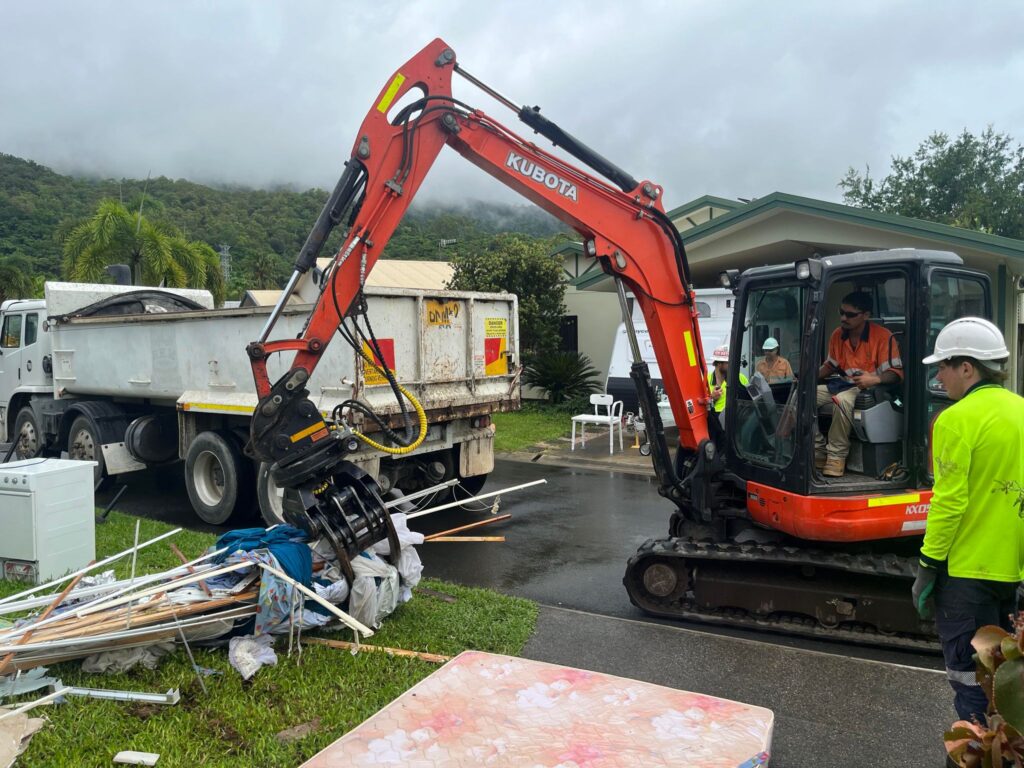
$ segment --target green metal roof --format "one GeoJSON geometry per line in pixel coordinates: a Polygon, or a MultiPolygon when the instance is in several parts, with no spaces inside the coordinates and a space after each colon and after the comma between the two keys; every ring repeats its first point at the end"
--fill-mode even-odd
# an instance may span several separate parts
{"type": "Polygon", "coordinates": [[[721,208],[731,211],[744,205],[742,202],[709,195],[705,195],[682,205],[667,212],[668,219],[673,220],[685,216],[706,207],[721,208]]]}
{"type": "Polygon", "coordinates": [[[710,221],[685,231],[682,236],[685,243],[692,243],[748,219],[774,209],[789,210],[896,232],[913,236],[940,240],[948,243],[1024,259],[1024,241],[897,215],[880,213],[873,211],[779,192],[775,192],[746,204],[710,221]]]}
{"type": "MultiPolygon", "coordinates": [[[[898,215],[879,213],[871,210],[778,192],[776,192],[745,204],[711,196],[705,196],[677,208],[667,214],[672,220],[704,206],[730,207],[730,212],[681,233],[685,244],[692,244],[710,235],[724,231],[743,221],[773,210],[786,210],[890,231],[917,237],[942,241],[954,248],[961,246],[1024,260],[1024,240],[1004,237],[898,215]]],[[[588,272],[569,283],[578,289],[584,289],[608,277],[602,272],[592,274],[588,272]]]]}

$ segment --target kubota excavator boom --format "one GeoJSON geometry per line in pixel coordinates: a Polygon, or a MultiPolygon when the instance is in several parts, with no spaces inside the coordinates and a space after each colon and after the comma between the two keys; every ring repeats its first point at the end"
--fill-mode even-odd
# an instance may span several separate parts
{"type": "MultiPolygon", "coordinates": [[[[308,398],[305,384],[337,331],[357,342],[358,324],[348,330],[345,319],[359,314],[363,284],[411,202],[439,152],[446,145],[576,230],[584,240],[586,252],[617,280],[621,297],[628,288],[636,297],[645,316],[680,433],[680,444],[688,455],[699,456],[709,438],[706,373],[683,245],[661,204],[662,187],[648,181],[637,181],[540,115],[539,108],[519,107],[461,69],[451,48],[438,38],[398,69],[381,90],[361,126],[343,174],[298,257],[292,277],[259,339],[247,347],[260,399],[252,422],[250,453],[270,463],[279,487],[324,489],[345,453],[366,436],[328,424],[308,398]],[[274,322],[302,274],[311,269],[331,230],[342,224],[348,230],[332,265],[321,278],[321,293],[300,338],[269,341],[274,322]],[[528,126],[610,180],[605,181],[522,138],[487,115],[452,97],[452,74],[460,74],[515,111],[528,126]],[[292,368],[276,382],[269,381],[266,364],[269,354],[295,352],[292,368]]],[[[681,504],[687,494],[665,444],[652,387],[642,362],[635,373],[655,439],[653,453],[662,493],[681,504]]],[[[321,497],[334,492],[322,489],[319,497],[307,492],[303,511],[345,508],[350,513],[360,505],[350,498],[324,503],[321,497]]],[[[371,332],[360,336],[373,351],[371,332]]],[[[380,531],[387,527],[386,514],[379,518],[380,531]]],[[[372,499],[361,503],[374,509],[380,506],[372,499]]],[[[691,475],[695,466],[680,464],[691,475]]],[[[322,519],[320,529],[331,527],[322,519]]]]}

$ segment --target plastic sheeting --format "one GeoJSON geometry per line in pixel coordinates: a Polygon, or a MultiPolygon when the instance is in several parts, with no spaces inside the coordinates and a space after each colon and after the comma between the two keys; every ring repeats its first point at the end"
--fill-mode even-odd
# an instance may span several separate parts
{"type": "Polygon", "coordinates": [[[155,642],[149,645],[103,652],[89,656],[82,663],[82,670],[89,673],[125,672],[138,665],[151,670],[157,667],[161,658],[175,649],[175,644],[172,640],[168,642],[155,642]]]}
{"type": "MultiPolygon", "coordinates": [[[[418,553],[413,547],[424,543],[424,534],[410,531],[405,513],[394,513],[391,518],[396,531],[401,549],[396,567],[401,578],[401,582],[398,600],[399,604],[409,601],[412,597],[412,590],[421,580],[423,566],[418,553]]],[[[390,545],[386,540],[373,545],[373,552],[380,555],[387,556],[390,552],[390,545]]]]}
{"type": "Polygon", "coordinates": [[[257,636],[240,636],[231,638],[229,642],[229,662],[242,676],[244,680],[248,680],[264,665],[276,666],[277,656],[273,649],[273,639],[270,635],[265,634],[257,636]]]}
{"type": "Polygon", "coordinates": [[[364,624],[373,628],[379,627],[383,618],[393,612],[398,603],[400,578],[397,569],[384,561],[378,556],[369,552],[363,552],[351,562],[355,577],[350,593],[348,613],[364,624]]]}

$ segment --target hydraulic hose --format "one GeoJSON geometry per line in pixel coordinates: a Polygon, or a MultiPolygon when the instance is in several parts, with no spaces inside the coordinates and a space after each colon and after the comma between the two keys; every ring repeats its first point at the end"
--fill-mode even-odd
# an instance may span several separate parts
{"type": "MultiPolygon", "coordinates": [[[[360,432],[353,430],[353,435],[358,439],[373,448],[392,455],[402,455],[410,453],[420,446],[425,439],[427,432],[427,419],[425,411],[419,401],[402,385],[394,382],[398,389],[409,401],[415,410],[418,422],[419,433],[416,439],[409,446],[393,447],[384,445],[376,441],[360,432]]],[[[376,366],[375,362],[362,348],[356,347],[357,351],[362,358],[371,365],[376,366]]]]}

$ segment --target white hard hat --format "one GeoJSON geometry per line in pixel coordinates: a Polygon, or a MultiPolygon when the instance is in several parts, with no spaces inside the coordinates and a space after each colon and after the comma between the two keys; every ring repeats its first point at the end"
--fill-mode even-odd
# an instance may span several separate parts
{"type": "Polygon", "coordinates": [[[974,317],[964,317],[948,323],[937,335],[933,354],[923,359],[922,363],[930,365],[954,357],[969,357],[979,361],[1002,361],[1010,356],[1002,334],[996,325],[985,319],[974,317]]]}
{"type": "Polygon", "coordinates": [[[729,362],[729,344],[724,344],[714,349],[712,356],[712,363],[721,362],[729,362]]]}
{"type": "Polygon", "coordinates": [[[773,337],[767,337],[762,346],[763,351],[775,350],[779,348],[779,344],[778,340],[773,337]]]}

